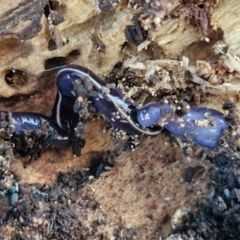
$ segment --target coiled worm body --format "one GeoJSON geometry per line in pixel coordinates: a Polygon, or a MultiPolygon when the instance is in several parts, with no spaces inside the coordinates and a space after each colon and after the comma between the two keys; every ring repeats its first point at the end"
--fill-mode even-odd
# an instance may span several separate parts
{"type": "Polygon", "coordinates": [[[62,68],[58,73],[56,77],[56,84],[58,88],[60,97],[57,105],[56,116],[56,120],[60,127],[62,126],[61,119],[61,104],[63,96],[76,98],[78,95],[82,96],[86,95],[91,100],[98,111],[104,116],[106,120],[110,122],[113,127],[127,132],[133,134],[141,134],[153,136],[159,134],[159,131],[152,131],[151,129],[143,128],[136,122],[135,117],[133,113],[134,105],[129,101],[123,99],[124,95],[119,89],[115,88],[108,88],[108,83],[90,70],[84,67],[75,65],[70,65],[62,68]],[[92,89],[87,89],[85,81],[89,81],[92,85],[92,89]],[[76,87],[78,81],[82,81],[82,86],[80,90],[76,87]]]}
{"type": "MultiPolygon", "coordinates": [[[[75,65],[70,65],[61,69],[57,75],[56,80],[61,100],[64,96],[73,98],[79,96],[87,96],[93,103],[96,108],[114,128],[117,128],[131,134],[135,134],[151,136],[157,135],[160,133],[159,126],[163,127],[175,135],[182,137],[189,137],[202,146],[210,148],[214,148],[218,146],[220,137],[228,125],[222,113],[215,110],[201,107],[190,107],[188,113],[180,117],[175,113],[173,105],[160,103],[150,103],[138,109],[134,105],[130,100],[124,100],[124,95],[119,89],[113,88],[108,88],[108,83],[104,80],[88,69],[84,67],[75,65]],[[76,89],[76,81],[80,80],[82,81],[82,86],[87,85],[85,81],[89,81],[93,87],[76,89]]],[[[60,108],[61,104],[59,102],[59,107],[57,113],[57,123],[61,126],[60,108]]]]}
{"type": "Polygon", "coordinates": [[[152,136],[158,135],[163,127],[176,136],[191,138],[197,143],[205,147],[214,148],[219,145],[219,140],[227,126],[226,120],[221,112],[212,109],[201,107],[189,107],[188,111],[180,117],[176,113],[176,105],[167,103],[155,102],[149,103],[138,109],[130,99],[126,99],[121,90],[111,86],[104,80],[88,69],[84,67],[76,65],[69,65],[60,69],[56,76],[56,84],[58,91],[51,118],[37,113],[15,112],[11,113],[11,122],[15,129],[15,133],[18,134],[22,132],[26,129],[34,130],[43,126],[46,122],[51,129],[50,143],[56,147],[61,147],[66,145],[72,141],[74,142],[82,134],[76,134],[76,125],[81,121],[90,101],[95,107],[113,127],[131,134],[137,135],[152,136]],[[78,110],[74,109],[77,98],[80,103],[80,111],[86,107],[81,115],[78,110]]]}

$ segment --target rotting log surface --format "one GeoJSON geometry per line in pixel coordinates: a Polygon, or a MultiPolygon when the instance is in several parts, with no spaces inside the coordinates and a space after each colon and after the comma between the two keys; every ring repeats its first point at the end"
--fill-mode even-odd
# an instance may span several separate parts
{"type": "MultiPolygon", "coordinates": [[[[156,101],[167,95],[176,95],[188,100],[190,104],[199,104],[221,110],[224,102],[237,102],[239,98],[239,83],[240,62],[238,58],[239,50],[238,34],[240,26],[239,10],[240,6],[239,1],[183,1],[160,1],[163,5],[157,9],[143,1],[117,2],[113,4],[107,1],[60,1],[50,1],[51,9],[59,12],[52,26],[48,20],[50,11],[46,1],[16,1],[10,5],[1,0],[0,19],[0,83],[1,109],[12,111],[31,111],[50,115],[56,92],[53,79],[58,67],[72,63],[86,66],[110,81],[115,82],[126,91],[129,97],[134,97],[140,104],[151,100],[156,101]],[[137,33],[147,31],[147,36],[135,36],[141,43],[126,35],[125,27],[130,25],[138,28],[137,33]],[[208,81],[200,85],[193,81],[187,81],[184,74],[187,70],[208,81]],[[149,91],[157,92],[156,97],[151,98],[137,87],[142,85],[149,87],[149,91]],[[183,67],[182,56],[187,56],[190,61],[187,67],[183,67]],[[224,52],[214,52],[213,45],[223,46],[224,52]],[[153,85],[148,84],[154,75],[161,79],[153,85]],[[12,70],[19,70],[19,75],[11,76],[12,70]],[[120,68],[115,67],[118,62],[124,63],[120,68]],[[226,21],[230,16],[234,16],[234,21],[226,21]],[[171,2],[171,6],[165,6],[164,2],[171,2]],[[209,21],[206,28],[206,17],[209,21]],[[177,77],[171,79],[170,74],[177,77]]],[[[186,157],[181,149],[184,145],[180,139],[176,140],[167,133],[163,133],[152,139],[141,139],[141,145],[133,152],[123,152],[121,143],[114,145],[109,132],[103,132],[104,122],[101,117],[96,116],[88,121],[86,132],[86,144],[80,157],[74,157],[69,149],[49,149],[36,161],[24,168],[22,163],[25,159],[11,159],[10,167],[3,173],[10,177],[1,181],[1,192],[12,185],[15,180],[19,183],[21,192],[20,201],[16,206],[16,210],[0,228],[0,235],[6,239],[21,237],[27,239],[31,237],[51,239],[92,239],[158,239],[171,233],[173,227],[180,225],[177,214],[179,210],[195,210],[195,203],[202,200],[207,192],[206,183],[209,178],[210,166],[206,159],[214,157],[215,152],[203,150],[195,145],[188,148],[190,157],[186,157]],[[77,178],[74,174],[77,170],[85,173],[84,169],[101,160],[107,154],[108,160],[114,165],[96,179],[79,183],[78,188],[74,185],[77,178]],[[183,177],[188,166],[198,169],[191,183],[184,182],[183,177]],[[37,197],[37,190],[50,194],[48,200],[40,201],[37,197]],[[204,159],[201,163],[204,167],[199,167],[200,155],[204,159]],[[63,171],[63,179],[58,174],[63,171]]],[[[225,144],[216,154],[232,147],[225,138],[225,144]]],[[[1,198],[2,206],[1,212],[5,213],[9,207],[1,198]]],[[[239,131],[236,127],[232,134],[236,137],[239,131]]],[[[235,111],[238,120],[238,105],[235,111]]]]}

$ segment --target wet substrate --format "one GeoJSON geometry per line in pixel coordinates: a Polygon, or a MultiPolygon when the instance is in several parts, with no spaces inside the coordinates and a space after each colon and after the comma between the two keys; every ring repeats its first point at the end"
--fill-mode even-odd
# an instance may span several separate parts
{"type": "MultiPolygon", "coordinates": [[[[89,171],[85,172],[75,172],[59,173],[54,183],[50,185],[21,183],[10,170],[7,158],[10,157],[3,152],[3,157],[0,168],[0,188],[1,194],[0,203],[1,207],[0,211],[1,215],[0,237],[8,239],[108,239],[109,235],[117,239],[147,239],[142,237],[143,228],[131,226],[128,229],[121,219],[115,224],[111,233],[106,232],[112,224],[107,215],[106,211],[101,211],[101,204],[94,198],[94,177],[97,178],[105,168],[106,163],[104,160],[97,163],[96,161],[89,165],[89,171]],[[16,182],[18,185],[18,190],[16,190],[16,182]],[[11,189],[6,192],[6,188],[11,189]]],[[[176,229],[169,239],[205,239],[210,240],[239,239],[240,223],[240,159],[237,157],[238,149],[230,146],[227,151],[218,154],[213,157],[207,157],[203,162],[210,160],[212,164],[211,172],[211,176],[206,183],[208,189],[208,193],[206,197],[199,200],[194,211],[188,213],[182,225],[176,229]]],[[[158,239],[161,235],[155,227],[151,234],[151,239],[158,239]]],[[[116,168],[113,162],[108,167],[116,168]]],[[[157,162],[153,163],[152,158],[150,161],[155,167],[157,162]]],[[[134,161],[134,159],[129,159],[124,161],[134,161]]],[[[136,163],[140,164],[138,157],[136,163]]],[[[114,192],[114,188],[109,191],[114,192]]],[[[173,215],[169,215],[170,220],[173,215]]],[[[145,175],[141,172],[140,176],[145,175]]],[[[104,178],[98,180],[103,181],[104,178]]],[[[150,224],[154,225],[154,221],[150,224]]]]}
{"type": "MultiPolygon", "coordinates": [[[[37,239],[41,238],[48,239],[89,239],[95,232],[93,227],[90,228],[83,226],[82,221],[86,221],[85,211],[88,210],[94,211],[98,207],[98,203],[85,191],[81,192],[82,185],[88,178],[84,177],[80,172],[74,173],[59,173],[55,183],[51,187],[44,185],[43,186],[35,184],[24,184],[20,186],[19,197],[19,201],[11,207],[11,203],[4,205],[7,209],[2,216],[2,224],[7,228],[12,226],[17,230],[12,233],[12,239],[37,239]]],[[[101,225],[100,221],[99,223],[90,223],[97,225],[95,226],[101,225]]]]}
{"type": "Polygon", "coordinates": [[[240,197],[240,159],[236,157],[233,157],[225,152],[218,155],[212,159],[213,166],[211,179],[208,181],[207,186],[209,191],[207,196],[196,206],[198,210],[194,213],[189,213],[185,224],[173,234],[168,239],[191,239],[224,240],[226,239],[231,240],[240,239],[239,233],[240,231],[240,203],[239,205],[240,197]]]}

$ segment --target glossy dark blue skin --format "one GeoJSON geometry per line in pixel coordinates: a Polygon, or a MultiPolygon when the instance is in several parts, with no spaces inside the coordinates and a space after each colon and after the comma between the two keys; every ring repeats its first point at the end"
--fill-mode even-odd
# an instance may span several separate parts
{"type": "MultiPolygon", "coordinates": [[[[61,99],[61,104],[60,109],[61,107],[61,112],[59,113],[61,120],[61,128],[66,130],[69,131],[75,127],[76,123],[76,121],[78,122],[79,120],[78,115],[74,112],[73,108],[76,98],[74,97],[70,97],[62,96],[61,99]]],[[[52,110],[51,119],[55,121],[56,123],[57,110],[57,106],[59,99],[59,93],[57,93],[57,94],[54,105],[52,110]]]]}
{"type": "Polygon", "coordinates": [[[146,127],[161,125],[169,131],[175,135],[182,137],[190,137],[197,143],[205,147],[212,148],[216,148],[219,144],[219,139],[222,135],[224,131],[227,127],[227,123],[222,113],[212,109],[201,107],[196,107],[192,106],[187,114],[181,117],[181,118],[175,114],[172,114],[171,106],[169,104],[155,103],[149,103],[143,107],[138,110],[137,119],[140,124],[146,127]],[[163,116],[162,112],[167,113],[163,116]]]}
{"type": "Polygon", "coordinates": [[[52,119],[41,114],[28,112],[14,112],[13,111],[11,121],[12,119],[12,124],[15,128],[15,132],[18,134],[22,132],[27,129],[33,130],[41,127],[43,123],[43,121],[48,121],[50,126],[54,129],[54,137],[51,138],[51,140],[50,144],[54,146],[55,147],[60,148],[65,146],[69,144],[70,141],[68,132],[60,128],[55,121],[52,120],[52,119]]]}
{"type": "Polygon", "coordinates": [[[15,128],[15,132],[18,134],[25,130],[26,129],[34,130],[35,129],[42,126],[42,122],[41,118],[44,119],[46,118],[44,117],[43,117],[39,114],[35,113],[21,112],[14,112],[11,114],[12,118],[11,119],[13,124],[15,128]]]}
{"type": "Polygon", "coordinates": [[[88,77],[93,84],[94,90],[97,94],[89,97],[97,109],[114,128],[117,128],[131,134],[148,135],[152,136],[159,134],[159,127],[162,126],[175,135],[182,137],[189,137],[202,146],[210,148],[216,148],[219,144],[219,138],[227,127],[227,123],[222,113],[215,110],[201,107],[190,107],[189,112],[180,118],[174,113],[170,104],[156,103],[150,103],[137,110],[129,101],[123,100],[125,95],[118,89],[108,89],[108,94],[104,93],[104,87],[107,88],[107,82],[99,77],[88,69],[81,66],[72,65],[62,68],[56,78],[58,88],[62,95],[69,96],[73,96],[72,92],[74,91],[74,80],[84,77],[88,77]],[[120,112],[120,117],[119,119],[113,116],[116,112],[120,112]],[[211,121],[209,122],[209,117],[211,121]]]}
{"type": "MultiPolygon", "coordinates": [[[[113,114],[111,113],[114,113],[118,111],[113,103],[106,98],[99,96],[101,97],[95,98],[91,98],[91,100],[97,109],[104,117],[107,121],[111,123],[112,127],[126,132],[130,134],[142,134],[142,133],[135,129],[129,122],[122,118],[119,119],[115,118],[113,114]]],[[[134,114],[132,114],[128,116],[132,119],[134,119],[134,114]]],[[[132,104],[129,104],[129,108],[131,105],[132,104]]]]}
{"type": "MultiPolygon", "coordinates": [[[[77,96],[74,94],[74,85],[75,81],[80,79],[83,80],[87,78],[93,85],[93,90],[85,96],[93,103],[96,108],[105,118],[113,127],[124,131],[131,134],[142,134],[141,129],[131,124],[122,117],[118,118],[114,117],[114,113],[118,113],[121,104],[124,105],[124,113],[133,123],[135,120],[133,114],[131,114],[133,106],[128,100],[123,101],[124,94],[118,89],[109,89],[106,87],[108,83],[90,70],[84,67],[75,65],[70,65],[65,67],[60,70],[56,77],[56,84],[58,88],[59,93],[64,97],[73,98],[77,96]],[[106,95],[104,92],[106,88],[108,92],[106,95]],[[114,97],[115,101],[112,100],[114,97]]],[[[118,115],[121,116],[121,114],[118,115]]]]}
{"type": "Polygon", "coordinates": [[[75,122],[74,124],[76,114],[73,110],[75,99],[79,96],[86,98],[92,102],[97,109],[113,127],[131,134],[150,136],[158,135],[160,132],[160,125],[175,135],[182,137],[190,137],[197,143],[208,148],[216,148],[219,144],[219,138],[227,127],[227,123],[222,113],[215,110],[201,107],[190,107],[189,112],[180,118],[173,112],[171,104],[165,104],[156,102],[148,104],[138,109],[128,100],[124,100],[124,94],[118,89],[111,89],[107,88],[107,82],[85,67],[74,65],[70,65],[61,68],[56,77],[56,83],[58,90],[58,95],[55,102],[51,118],[35,113],[27,113],[23,112],[19,113],[12,113],[12,123],[16,129],[16,133],[20,133],[26,129],[35,129],[42,126],[42,120],[48,121],[50,125],[55,131],[55,137],[51,139],[51,144],[56,147],[61,147],[66,146],[69,142],[74,130],[75,122]],[[83,81],[86,79],[92,83],[93,89],[90,91],[86,90],[86,95],[77,95],[75,87],[75,81],[79,79],[83,81]]]}
{"type": "Polygon", "coordinates": [[[84,79],[84,77],[91,78],[89,79],[94,79],[101,86],[106,86],[107,82],[106,81],[102,79],[90,70],[82,66],[76,65],[70,65],[62,68],[58,73],[56,77],[56,83],[58,90],[63,96],[70,97],[75,97],[77,96],[73,94],[74,90],[74,82],[79,79],[84,79]]]}

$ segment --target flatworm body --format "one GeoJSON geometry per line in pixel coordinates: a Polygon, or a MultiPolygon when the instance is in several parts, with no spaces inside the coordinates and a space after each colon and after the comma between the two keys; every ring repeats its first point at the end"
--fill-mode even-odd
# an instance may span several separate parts
{"type": "Polygon", "coordinates": [[[41,114],[28,112],[13,112],[10,119],[11,123],[15,128],[15,134],[19,134],[25,130],[29,129],[30,130],[34,130],[38,128],[40,129],[45,123],[49,124],[50,132],[51,132],[50,143],[48,143],[52,145],[59,148],[67,145],[70,141],[67,130],[66,132],[58,126],[57,123],[50,118],[45,116],[41,114]]]}
{"type": "Polygon", "coordinates": [[[153,136],[158,135],[163,127],[176,136],[184,137],[192,139],[197,143],[205,147],[214,148],[219,145],[219,140],[227,126],[226,120],[221,112],[212,109],[201,107],[189,107],[185,114],[180,116],[176,113],[176,105],[158,102],[149,103],[138,109],[133,102],[125,98],[121,90],[109,85],[107,82],[88,69],[84,67],[76,65],[71,65],[61,68],[56,77],[56,83],[58,91],[51,118],[43,115],[35,113],[19,112],[13,112],[11,115],[11,122],[15,129],[16,135],[27,129],[34,130],[41,127],[47,123],[51,129],[50,133],[51,144],[58,148],[66,145],[70,142],[76,142],[76,138],[81,137],[81,127],[85,125],[81,122],[88,110],[88,105],[90,101],[95,107],[113,127],[131,134],[138,135],[153,136]],[[80,122],[80,134],[76,134],[76,127],[80,122]],[[77,98],[79,103],[77,110],[74,108],[77,98]]]}
{"type": "Polygon", "coordinates": [[[174,113],[170,104],[154,103],[150,103],[138,110],[137,119],[139,123],[143,126],[147,127],[156,126],[162,126],[175,135],[182,137],[189,137],[199,144],[205,147],[212,148],[216,148],[219,144],[219,139],[222,135],[227,126],[227,122],[222,113],[216,110],[202,107],[190,107],[189,112],[181,117],[174,113]]]}
{"type": "Polygon", "coordinates": [[[135,114],[133,110],[135,109],[134,105],[128,100],[123,100],[124,95],[119,89],[115,88],[108,88],[108,83],[90,70],[84,67],[75,65],[70,65],[62,68],[58,73],[56,77],[56,84],[58,88],[59,92],[59,100],[57,104],[56,111],[56,120],[58,124],[62,127],[61,108],[61,103],[64,96],[73,98],[79,96],[86,97],[91,100],[94,105],[99,112],[104,116],[106,120],[110,122],[113,127],[128,132],[126,133],[135,134],[156,135],[160,132],[156,131],[152,131],[151,129],[143,129],[136,121],[135,114]],[[89,81],[92,85],[92,90],[89,86],[89,83],[85,83],[89,81]],[[80,85],[79,82],[83,82],[80,85]]]}

